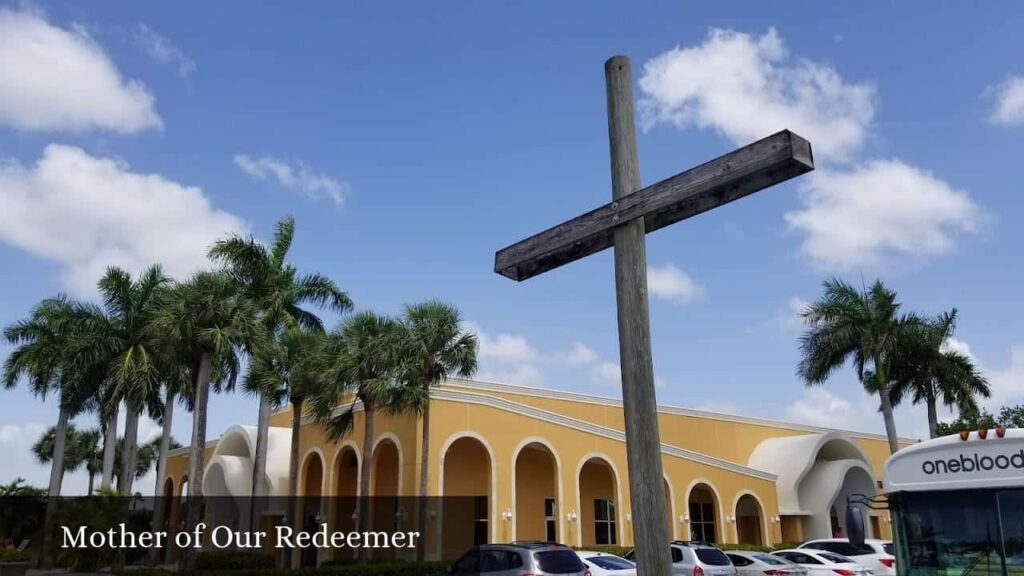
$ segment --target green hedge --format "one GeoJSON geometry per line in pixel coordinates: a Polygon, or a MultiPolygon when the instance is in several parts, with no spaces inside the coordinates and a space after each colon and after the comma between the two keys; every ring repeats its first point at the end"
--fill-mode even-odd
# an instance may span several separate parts
{"type": "Polygon", "coordinates": [[[181,571],[176,572],[156,569],[130,569],[119,572],[123,576],[318,576],[437,576],[447,568],[447,563],[431,562],[407,562],[393,561],[391,562],[375,562],[358,564],[323,566],[315,568],[284,569],[280,568],[246,569],[228,569],[181,571]]]}
{"type": "Polygon", "coordinates": [[[574,550],[581,551],[590,551],[601,552],[618,556],[623,557],[633,549],[633,547],[602,545],[594,545],[596,546],[573,547],[574,550]]]}
{"type": "Polygon", "coordinates": [[[197,571],[240,570],[253,569],[268,569],[274,567],[274,555],[263,553],[231,550],[203,551],[196,555],[195,566],[197,571]]]}
{"type": "Polygon", "coordinates": [[[10,562],[24,562],[32,560],[31,554],[27,552],[14,549],[0,549],[0,561],[5,563],[10,562]]]}
{"type": "Polygon", "coordinates": [[[714,544],[722,550],[730,551],[732,550],[741,551],[747,551],[770,552],[777,550],[796,548],[800,546],[801,542],[781,542],[771,546],[763,546],[747,544],[723,543],[714,544]]]}

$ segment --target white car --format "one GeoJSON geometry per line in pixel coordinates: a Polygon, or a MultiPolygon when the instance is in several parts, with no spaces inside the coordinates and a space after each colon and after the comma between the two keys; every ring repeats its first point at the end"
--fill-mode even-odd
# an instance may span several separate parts
{"type": "Polygon", "coordinates": [[[851,544],[848,539],[841,538],[811,540],[801,545],[798,549],[811,549],[828,551],[848,557],[862,566],[872,569],[876,576],[895,576],[896,572],[894,551],[892,542],[878,539],[865,539],[864,546],[860,547],[851,544]]]}
{"type": "Polygon", "coordinates": [[[637,572],[635,564],[627,559],[611,554],[593,551],[577,551],[577,554],[593,576],[636,576],[637,572]]]}
{"type": "Polygon", "coordinates": [[[847,557],[826,551],[810,549],[792,549],[772,552],[772,555],[778,556],[804,567],[808,570],[808,576],[874,576],[872,570],[864,567],[847,557]]]}
{"type": "Polygon", "coordinates": [[[804,567],[796,564],[779,556],[774,556],[764,552],[750,551],[728,551],[726,554],[737,570],[739,576],[808,576],[808,570],[804,567]]]}

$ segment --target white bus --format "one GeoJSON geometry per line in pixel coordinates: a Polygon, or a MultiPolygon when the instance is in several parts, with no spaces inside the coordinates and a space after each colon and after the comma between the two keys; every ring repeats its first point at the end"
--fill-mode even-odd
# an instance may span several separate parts
{"type": "MultiPolygon", "coordinates": [[[[1024,429],[1004,429],[1000,428],[944,437],[920,443],[898,451],[885,464],[882,486],[892,520],[898,576],[1024,576],[1024,429]]],[[[863,517],[859,506],[849,506],[847,522],[853,542],[863,538],[863,517]]]]}

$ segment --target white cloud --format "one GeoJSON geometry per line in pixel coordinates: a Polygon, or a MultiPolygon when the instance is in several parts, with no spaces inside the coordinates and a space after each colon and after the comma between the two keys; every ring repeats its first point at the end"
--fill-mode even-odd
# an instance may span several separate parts
{"type": "Polygon", "coordinates": [[[539,359],[540,355],[534,347],[521,335],[502,333],[492,335],[485,331],[477,324],[473,322],[464,322],[463,326],[465,330],[476,333],[478,341],[478,356],[484,360],[493,360],[501,362],[531,362],[539,359]]]}
{"type": "Polygon", "coordinates": [[[592,380],[596,383],[605,386],[613,386],[617,387],[621,386],[621,369],[619,363],[609,362],[601,362],[591,368],[590,372],[592,380]]]}
{"type": "Polygon", "coordinates": [[[187,78],[197,69],[196,63],[185,55],[182,51],[167,38],[159,34],[144,24],[140,24],[135,35],[137,41],[150,57],[161,63],[170,65],[175,67],[180,77],[187,78]]]}
{"type": "Polygon", "coordinates": [[[38,463],[31,450],[31,446],[45,433],[49,425],[30,423],[0,425],[0,451],[4,456],[4,477],[0,477],[0,483],[10,482],[19,477],[25,479],[26,483],[38,487],[45,488],[49,486],[50,466],[38,463]]]}
{"type": "Polygon", "coordinates": [[[60,266],[65,287],[78,295],[94,294],[95,283],[107,266],[116,265],[135,272],[155,263],[163,264],[166,273],[181,278],[207,263],[206,252],[212,242],[228,233],[245,233],[248,227],[238,217],[214,208],[202,189],[181,184],[158,175],[132,172],[126,163],[116,159],[93,156],[79,148],[60,145],[49,145],[35,166],[24,166],[15,161],[0,162],[0,240],[60,266]]]}
{"type": "Polygon", "coordinates": [[[871,161],[845,170],[819,169],[803,178],[802,208],[785,216],[790,228],[806,234],[800,251],[820,270],[842,272],[866,266],[878,266],[892,257],[932,257],[952,252],[957,234],[977,232],[983,218],[981,211],[965,191],[956,188],[926,171],[893,159],[871,161]]]}
{"type": "Polygon", "coordinates": [[[568,352],[564,356],[564,361],[570,365],[588,365],[598,360],[598,354],[581,342],[574,342],[568,352]]]}
{"type": "Polygon", "coordinates": [[[62,28],[48,22],[38,13],[0,8],[0,123],[28,131],[80,131],[97,129],[129,134],[163,126],[154,108],[155,97],[138,81],[123,79],[114,63],[104,49],[80,27],[62,28]]]}
{"type": "Polygon", "coordinates": [[[703,286],[694,281],[688,274],[670,263],[660,267],[648,267],[647,272],[648,288],[650,293],[654,296],[680,304],[688,304],[702,299],[706,292],[703,286]]]}
{"type": "MultiPolygon", "coordinates": [[[[786,413],[788,419],[798,422],[817,426],[855,429],[860,428],[870,414],[870,409],[866,410],[864,405],[857,405],[823,388],[817,387],[805,390],[803,395],[789,406],[786,413]]],[[[878,428],[875,424],[870,428],[878,428]]]]}
{"type": "Polygon", "coordinates": [[[1024,76],[1010,76],[1003,82],[996,86],[990,88],[985,92],[995,99],[995,107],[990,116],[990,121],[997,124],[1008,125],[1017,125],[1024,124],[1024,76]]]}
{"type": "Polygon", "coordinates": [[[776,318],[781,328],[787,331],[796,331],[803,327],[804,324],[802,314],[811,303],[799,297],[792,297],[787,301],[786,310],[778,314],[776,318]]]}
{"type": "Polygon", "coordinates": [[[350,186],[345,182],[337,180],[316,171],[302,161],[298,161],[292,164],[280,159],[267,156],[256,158],[243,154],[238,154],[233,157],[235,165],[253,179],[260,181],[274,180],[281,186],[291,191],[302,195],[312,200],[328,199],[338,206],[343,205],[347,196],[350,192],[350,186]]]}
{"type": "Polygon", "coordinates": [[[529,364],[524,364],[519,366],[493,369],[486,369],[479,372],[475,377],[481,381],[492,382],[526,386],[534,386],[538,387],[546,385],[546,380],[541,372],[535,365],[529,364]]]}
{"type": "Polygon", "coordinates": [[[640,104],[643,123],[647,129],[660,122],[680,127],[712,128],[740,145],[762,138],[783,129],[789,129],[812,141],[817,157],[839,159],[848,157],[863,145],[874,114],[874,88],[868,83],[849,84],[829,65],[805,60],[790,60],[782,40],[773,28],[759,37],[730,30],[712,29],[702,44],[684,48],[677,47],[646,62],[638,84],[643,94],[640,104]]]}

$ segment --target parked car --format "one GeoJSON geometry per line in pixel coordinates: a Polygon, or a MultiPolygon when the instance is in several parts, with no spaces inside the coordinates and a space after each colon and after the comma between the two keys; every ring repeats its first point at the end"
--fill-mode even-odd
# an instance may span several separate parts
{"type": "Polygon", "coordinates": [[[772,555],[778,556],[804,567],[808,570],[808,576],[873,576],[873,571],[858,564],[849,558],[832,552],[810,549],[791,549],[772,552],[772,555]]]}
{"type": "Polygon", "coordinates": [[[581,559],[571,548],[556,543],[527,541],[510,544],[489,544],[477,546],[471,549],[453,563],[444,573],[453,576],[477,576],[485,574],[491,576],[520,576],[524,574],[539,576],[589,576],[588,570],[581,559]]]}
{"type": "Polygon", "coordinates": [[[850,543],[848,539],[841,538],[811,540],[801,545],[800,549],[810,549],[823,550],[839,554],[850,558],[862,566],[873,570],[876,576],[895,576],[896,572],[894,551],[892,542],[878,539],[865,539],[864,546],[860,547],[850,543]]]}
{"type": "Polygon", "coordinates": [[[726,554],[737,570],[739,576],[807,576],[808,570],[804,567],[789,561],[782,557],[771,555],[765,552],[751,551],[728,551],[726,554]]]}
{"type": "MultiPolygon", "coordinates": [[[[705,543],[682,541],[672,541],[670,545],[672,564],[672,573],[681,576],[737,576],[737,571],[725,553],[713,546],[705,543]]],[[[626,556],[627,560],[635,561],[635,551],[630,551],[626,556]]]]}
{"type": "Polygon", "coordinates": [[[594,551],[577,551],[577,555],[581,558],[588,569],[593,576],[634,576],[637,574],[636,565],[631,561],[616,555],[594,551]]]}

